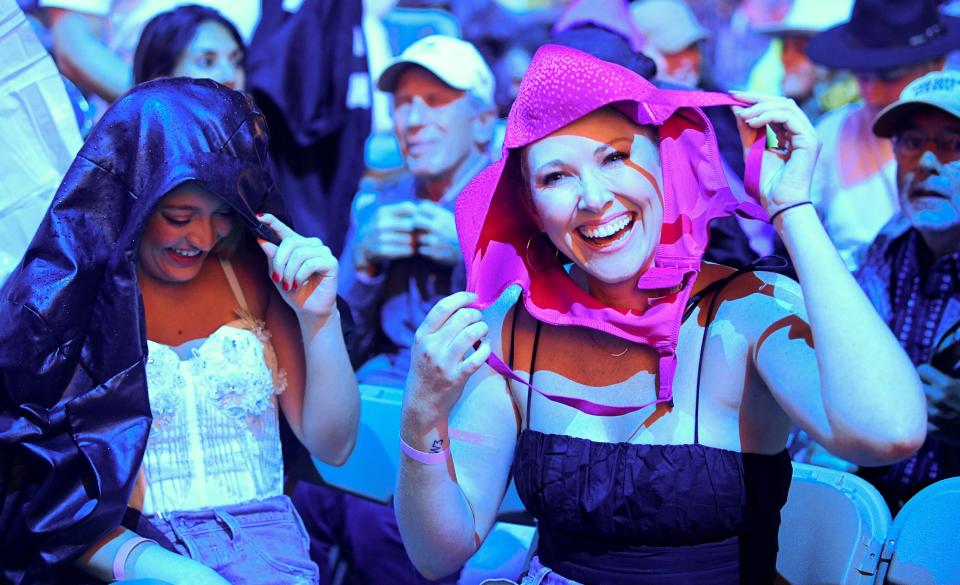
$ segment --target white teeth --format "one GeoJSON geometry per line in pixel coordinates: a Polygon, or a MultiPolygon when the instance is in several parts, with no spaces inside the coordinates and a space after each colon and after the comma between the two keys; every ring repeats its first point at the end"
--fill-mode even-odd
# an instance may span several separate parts
{"type": "Polygon", "coordinates": [[[628,225],[631,220],[630,215],[623,215],[610,222],[600,226],[596,226],[592,227],[584,226],[578,228],[579,232],[586,238],[599,238],[611,236],[621,230],[628,225]]]}
{"type": "Polygon", "coordinates": [[[200,251],[195,249],[191,250],[171,249],[174,253],[180,256],[189,257],[194,257],[200,255],[200,251]]]}

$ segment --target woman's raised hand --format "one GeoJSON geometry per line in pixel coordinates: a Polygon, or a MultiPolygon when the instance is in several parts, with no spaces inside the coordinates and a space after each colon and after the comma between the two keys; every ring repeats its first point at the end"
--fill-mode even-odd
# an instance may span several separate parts
{"type": "Polygon", "coordinates": [[[792,99],[750,92],[731,92],[738,100],[751,104],[745,107],[734,107],[744,144],[749,145],[756,130],[769,126],[779,140],[776,148],[768,148],[764,153],[760,181],[761,201],[770,215],[785,207],[810,200],[810,192],[814,169],[821,145],[812,123],[792,99]]]}
{"type": "Polygon", "coordinates": [[[256,217],[275,232],[281,240],[279,246],[263,240],[257,240],[269,260],[270,276],[281,295],[298,316],[312,315],[324,318],[328,316],[335,310],[336,302],[338,262],[328,247],[317,237],[302,237],[272,214],[260,214],[256,217]]]}
{"type": "Polygon", "coordinates": [[[405,397],[409,407],[414,409],[423,423],[443,423],[459,397],[468,378],[479,369],[490,355],[491,347],[485,339],[488,329],[479,310],[467,306],[478,298],[474,293],[458,292],[442,299],[433,307],[417,330],[413,347],[411,368],[408,376],[405,397]]]}

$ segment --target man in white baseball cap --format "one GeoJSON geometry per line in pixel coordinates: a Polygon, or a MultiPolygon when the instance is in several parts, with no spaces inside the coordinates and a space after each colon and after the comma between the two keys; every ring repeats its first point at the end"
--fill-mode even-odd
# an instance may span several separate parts
{"type": "MultiPolygon", "coordinates": [[[[403,388],[410,365],[410,350],[416,330],[436,301],[466,287],[466,278],[452,211],[457,195],[476,174],[491,162],[487,154],[496,119],[493,74],[477,50],[467,41],[435,34],[413,43],[382,72],[377,87],[393,95],[392,118],[407,172],[398,182],[375,191],[360,191],[353,201],[347,244],[340,261],[339,292],[351,306],[356,338],[354,360],[362,364],[357,371],[359,384],[403,388]]],[[[345,518],[340,546],[351,565],[350,583],[374,585],[381,583],[427,584],[410,562],[401,543],[392,507],[341,493],[339,506],[345,518]]],[[[456,575],[442,582],[456,583],[456,575]]]]}
{"type": "Polygon", "coordinates": [[[891,139],[896,163],[896,180],[901,211],[880,233],[868,249],[857,280],[917,367],[927,395],[930,426],[927,440],[916,454],[893,466],[861,469],[861,474],[875,485],[884,496],[894,513],[915,493],[930,483],[960,474],[960,363],[949,339],[957,337],[956,326],[960,319],[960,71],[931,72],[907,85],[897,101],[883,109],[875,119],[872,129],[877,136],[891,139]]]}

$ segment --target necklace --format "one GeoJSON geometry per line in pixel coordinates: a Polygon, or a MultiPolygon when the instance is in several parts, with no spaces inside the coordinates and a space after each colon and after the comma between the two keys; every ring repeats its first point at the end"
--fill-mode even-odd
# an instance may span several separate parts
{"type": "MultiPolygon", "coordinates": [[[[609,345],[609,341],[604,340],[597,337],[597,333],[601,333],[587,327],[587,331],[595,346],[609,345]]],[[[626,344],[622,350],[616,353],[608,352],[610,356],[618,358],[623,356],[628,353],[630,346],[629,342],[626,342],[626,344]]],[[[611,337],[608,333],[606,337],[611,337]]]]}

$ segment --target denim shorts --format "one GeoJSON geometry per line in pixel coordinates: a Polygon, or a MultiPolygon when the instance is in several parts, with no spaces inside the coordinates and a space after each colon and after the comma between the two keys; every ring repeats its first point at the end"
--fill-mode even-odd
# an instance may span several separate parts
{"type": "Polygon", "coordinates": [[[525,574],[519,583],[508,579],[489,579],[482,582],[481,585],[583,585],[578,582],[566,578],[554,572],[547,567],[543,566],[538,557],[534,556],[531,560],[529,569],[525,574]]]}
{"type": "Polygon", "coordinates": [[[319,568],[309,557],[309,540],[302,522],[287,496],[275,496],[265,500],[204,510],[180,512],[149,517],[150,522],[159,529],[176,548],[178,552],[215,570],[234,585],[317,585],[319,581],[319,568]]]}

